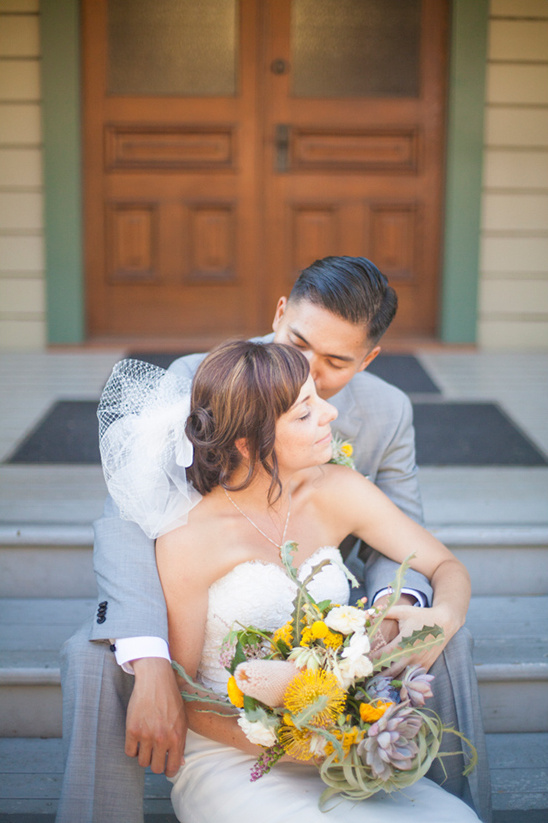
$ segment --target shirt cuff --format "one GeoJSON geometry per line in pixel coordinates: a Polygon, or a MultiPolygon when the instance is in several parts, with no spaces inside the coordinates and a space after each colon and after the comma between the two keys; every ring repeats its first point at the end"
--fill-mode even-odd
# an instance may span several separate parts
{"type": "MultiPolygon", "coordinates": [[[[401,594],[407,594],[416,597],[417,602],[413,605],[424,608],[428,607],[428,601],[424,593],[410,588],[405,587],[401,589],[401,594]]],[[[375,593],[372,601],[372,605],[382,596],[391,594],[393,590],[391,587],[386,587],[375,593]]]]}
{"type": "Polygon", "coordinates": [[[167,642],[161,638],[155,637],[142,636],[138,637],[124,638],[115,640],[115,656],[117,662],[126,673],[134,675],[134,670],[131,661],[143,658],[163,658],[171,661],[167,642]]]}

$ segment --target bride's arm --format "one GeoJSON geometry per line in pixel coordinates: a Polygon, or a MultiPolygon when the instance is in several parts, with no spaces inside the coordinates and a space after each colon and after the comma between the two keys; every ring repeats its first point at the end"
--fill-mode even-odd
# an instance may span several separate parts
{"type": "MultiPolygon", "coordinates": [[[[470,599],[470,579],[466,568],[445,546],[426,530],[401,512],[378,488],[358,474],[337,466],[329,467],[326,485],[322,483],[322,506],[327,506],[328,517],[334,525],[357,535],[378,551],[399,563],[412,554],[411,566],[431,580],[434,593],[431,607],[420,609],[409,606],[395,606],[389,614],[399,621],[400,635],[389,645],[397,645],[400,636],[405,636],[424,626],[439,625],[444,631],[444,643],[409,657],[408,662],[421,662],[428,670],[452,637],[464,624],[470,599]]],[[[403,660],[392,670],[401,669],[404,664],[403,660]]]]}
{"type": "MultiPolygon", "coordinates": [[[[195,679],[201,657],[204,640],[208,601],[208,589],[217,576],[214,571],[215,559],[214,541],[193,541],[190,526],[186,526],[156,540],[156,556],[159,573],[167,605],[170,654],[172,659],[180,664],[191,677],[195,679]]],[[[238,725],[236,717],[222,717],[204,710],[208,708],[204,703],[186,702],[186,711],[189,728],[215,741],[235,747],[245,752],[258,756],[263,750],[249,742],[238,725]]],[[[193,690],[180,679],[181,690],[193,690]]],[[[210,705],[214,711],[219,711],[219,706],[210,705]]]]}

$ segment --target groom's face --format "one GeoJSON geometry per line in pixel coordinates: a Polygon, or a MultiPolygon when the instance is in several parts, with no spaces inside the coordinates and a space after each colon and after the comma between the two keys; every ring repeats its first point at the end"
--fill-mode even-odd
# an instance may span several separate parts
{"type": "Polygon", "coordinates": [[[290,303],[283,296],[278,303],[273,324],[275,342],[287,344],[299,349],[309,361],[311,374],[314,380],[318,395],[325,400],[339,392],[357,372],[364,370],[380,351],[380,346],[373,347],[368,340],[363,329],[335,315],[326,309],[305,299],[290,303]]]}

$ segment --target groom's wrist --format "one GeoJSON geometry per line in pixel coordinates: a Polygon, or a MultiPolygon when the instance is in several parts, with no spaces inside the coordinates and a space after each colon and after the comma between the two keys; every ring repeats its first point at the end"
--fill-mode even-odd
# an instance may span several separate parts
{"type": "Polygon", "coordinates": [[[169,649],[166,641],[159,637],[139,636],[141,637],[122,638],[114,641],[116,660],[123,670],[129,674],[134,675],[133,661],[144,658],[162,658],[170,661],[169,649]]]}
{"type": "MultiPolygon", "coordinates": [[[[414,599],[406,601],[408,604],[423,608],[428,607],[428,600],[423,592],[407,587],[403,587],[401,591],[401,595],[406,595],[414,599]]],[[[376,592],[372,599],[371,605],[381,605],[377,602],[382,598],[387,599],[393,591],[389,586],[376,592]]]]}

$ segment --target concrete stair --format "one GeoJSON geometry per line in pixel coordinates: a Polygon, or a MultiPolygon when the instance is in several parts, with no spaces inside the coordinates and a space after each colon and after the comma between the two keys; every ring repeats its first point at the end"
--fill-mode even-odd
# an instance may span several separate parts
{"type": "MultiPolygon", "coordinates": [[[[92,528],[75,524],[0,526],[0,738],[0,813],[0,822],[27,823],[37,815],[43,823],[55,812],[62,771],[61,736],[61,698],[58,653],[63,642],[95,609],[95,586],[91,557],[92,528]]],[[[548,807],[548,526],[496,526],[437,526],[431,530],[463,560],[471,572],[474,593],[467,622],[476,640],[475,656],[485,727],[489,737],[497,823],[535,823],[548,807]]],[[[168,798],[169,784],[151,773],[147,778],[147,822],[173,821],[168,798]]]]}

